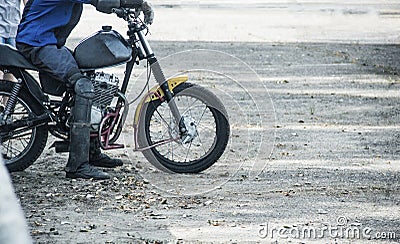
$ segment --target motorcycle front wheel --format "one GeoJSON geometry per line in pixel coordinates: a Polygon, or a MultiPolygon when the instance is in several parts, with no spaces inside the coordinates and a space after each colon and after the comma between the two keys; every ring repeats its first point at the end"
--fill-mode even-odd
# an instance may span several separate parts
{"type": "Polygon", "coordinates": [[[164,170],[166,169],[175,173],[198,173],[207,169],[211,166],[221,157],[225,150],[229,140],[230,130],[230,126],[225,108],[219,99],[210,91],[200,86],[188,83],[182,83],[174,89],[174,100],[183,118],[185,119],[188,126],[193,125],[193,136],[186,140],[182,136],[179,130],[181,128],[172,115],[167,102],[159,100],[152,101],[148,103],[141,115],[141,123],[139,127],[139,138],[138,142],[140,147],[147,147],[151,148],[142,152],[147,160],[157,167],[164,170]],[[168,143],[159,143],[168,141],[168,143]],[[154,146],[158,144],[162,145],[154,146]]]}
{"type": "MultiPolygon", "coordinates": [[[[22,171],[34,163],[43,151],[47,141],[48,133],[48,129],[46,125],[42,125],[34,128],[20,128],[13,131],[7,131],[0,126],[1,151],[3,159],[7,168],[11,172],[22,171]]],[[[29,120],[34,115],[39,115],[44,111],[41,107],[26,90],[22,89],[17,97],[15,107],[11,115],[7,119],[7,123],[17,122],[18,121],[29,120]]],[[[0,80],[0,114],[2,114],[11,95],[12,89],[15,83],[10,81],[0,80]]]]}

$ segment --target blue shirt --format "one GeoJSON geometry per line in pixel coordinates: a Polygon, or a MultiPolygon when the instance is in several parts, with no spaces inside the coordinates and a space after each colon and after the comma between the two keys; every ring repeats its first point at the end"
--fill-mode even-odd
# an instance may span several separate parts
{"type": "Polygon", "coordinates": [[[18,30],[16,41],[20,43],[24,43],[29,45],[38,47],[48,45],[54,45],[61,46],[65,45],[66,40],[75,26],[76,26],[80,19],[83,7],[82,4],[89,4],[91,0],[29,0],[25,7],[18,30]]]}

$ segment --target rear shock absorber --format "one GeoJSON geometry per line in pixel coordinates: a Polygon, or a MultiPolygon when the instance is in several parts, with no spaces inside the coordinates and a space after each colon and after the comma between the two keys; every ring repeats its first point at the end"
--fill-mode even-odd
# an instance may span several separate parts
{"type": "Polygon", "coordinates": [[[18,79],[17,83],[16,81],[11,92],[11,94],[9,98],[8,99],[3,115],[3,119],[7,119],[8,117],[13,111],[15,107],[18,95],[22,87],[22,80],[20,79],[18,79]]]}

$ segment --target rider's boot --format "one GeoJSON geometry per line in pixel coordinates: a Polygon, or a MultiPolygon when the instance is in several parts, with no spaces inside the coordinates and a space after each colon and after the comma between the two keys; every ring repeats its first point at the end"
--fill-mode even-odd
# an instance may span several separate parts
{"type": "Polygon", "coordinates": [[[113,158],[111,158],[105,154],[101,153],[100,145],[98,139],[99,138],[91,138],[90,143],[89,163],[94,166],[108,168],[114,168],[123,165],[123,161],[119,159],[113,158]]]}
{"type": "Polygon", "coordinates": [[[75,178],[94,179],[99,180],[108,179],[111,177],[106,173],[101,171],[89,164],[90,136],[90,122],[92,101],[94,96],[94,89],[90,80],[83,76],[79,76],[74,83],[75,97],[75,102],[71,112],[72,116],[72,120],[70,138],[70,149],[69,158],[65,169],[67,178],[75,178]]]}

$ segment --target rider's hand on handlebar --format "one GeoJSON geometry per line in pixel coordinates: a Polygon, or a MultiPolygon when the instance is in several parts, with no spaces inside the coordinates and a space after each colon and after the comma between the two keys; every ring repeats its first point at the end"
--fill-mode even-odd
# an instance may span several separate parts
{"type": "MultiPolygon", "coordinates": [[[[152,6],[149,2],[141,0],[120,0],[121,4],[120,3],[120,7],[125,8],[135,9],[139,11],[142,11],[144,15],[144,21],[145,23],[150,25],[153,23],[154,17],[154,12],[152,6]]],[[[95,1],[99,1],[101,0],[97,0],[95,1]]]]}
{"type": "Polygon", "coordinates": [[[142,10],[144,14],[144,22],[147,24],[151,25],[153,23],[154,17],[154,12],[152,6],[149,2],[145,1],[144,1],[141,7],[142,10]]]}
{"type": "Polygon", "coordinates": [[[151,4],[148,2],[144,0],[91,0],[91,4],[96,7],[97,10],[101,12],[108,13],[113,13],[111,12],[117,13],[118,16],[123,16],[124,14],[123,10],[118,10],[118,8],[122,8],[135,9],[143,12],[144,14],[144,21],[145,23],[150,25],[153,23],[154,17],[154,12],[151,4]]]}

